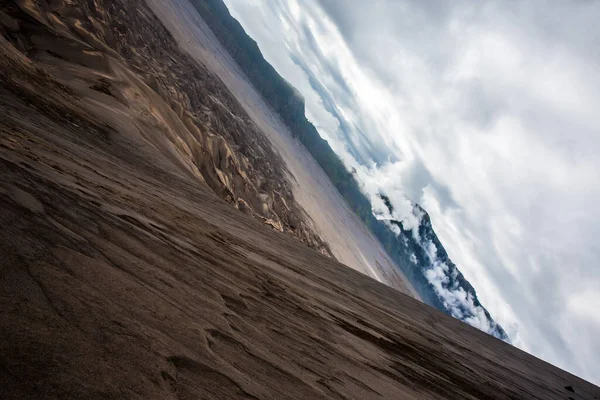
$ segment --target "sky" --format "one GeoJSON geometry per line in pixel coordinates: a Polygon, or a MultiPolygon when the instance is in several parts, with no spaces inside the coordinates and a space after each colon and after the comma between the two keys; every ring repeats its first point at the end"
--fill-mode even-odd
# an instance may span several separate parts
{"type": "Polygon", "coordinates": [[[420,204],[430,214],[435,231],[453,261],[477,291],[480,301],[506,330],[513,345],[600,385],[600,208],[600,23],[600,2],[582,0],[562,1],[509,1],[331,0],[224,0],[234,17],[238,19],[248,34],[256,40],[266,59],[305,96],[307,117],[348,166],[356,168],[367,195],[373,198],[379,192],[387,193],[401,218],[410,219],[412,201],[420,204]]]}

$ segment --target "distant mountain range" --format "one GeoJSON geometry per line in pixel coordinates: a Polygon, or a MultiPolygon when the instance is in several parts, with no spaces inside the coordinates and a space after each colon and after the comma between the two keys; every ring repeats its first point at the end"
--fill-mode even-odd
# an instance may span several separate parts
{"type": "Polygon", "coordinates": [[[306,119],[304,99],[297,92],[264,58],[257,44],[231,15],[222,0],[190,0],[221,43],[241,68],[255,88],[289,128],[292,133],[309,151],[353,210],[379,240],[390,256],[410,281],[424,302],[452,316],[470,324],[504,341],[510,341],[502,326],[496,323],[479,301],[475,290],[449,258],[432,227],[429,215],[416,203],[413,212],[421,218],[418,229],[406,230],[401,222],[391,218],[393,207],[389,199],[382,192],[381,197],[388,207],[389,215],[374,215],[371,203],[361,190],[360,185],[353,173],[348,170],[337,155],[321,137],[313,124],[306,119]]]}

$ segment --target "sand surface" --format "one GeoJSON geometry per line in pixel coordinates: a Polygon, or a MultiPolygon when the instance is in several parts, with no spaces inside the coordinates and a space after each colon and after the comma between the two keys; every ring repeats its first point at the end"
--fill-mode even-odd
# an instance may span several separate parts
{"type": "MultiPolygon", "coordinates": [[[[163,49],[172,40],[143,2],[120,0],[81,2],[76,9],[67,2],[23,1],[2,7],[0,45],[0,341],[0,399],[265,399],[600,399],[599,388],[458,321],[311,248],[289,232],[280,232],[220,196],[204,177],[181,122],[184,97],[167,105],[164,85],[157,86],[136,59],[153,49],[120,46],[136,31],[142,39],[163,49]],[[128,31],[109,28],[121,20],[127,21],[128,31]]],[[[224,103],[228,97],[215,79],[213,88],[224,103]]],[[[159,73],[177,75],[174,65],[159,73]]],[[[230,117],[225,112],[210,126],[230,117]]],[[[171,96],[182,95],[173,84],[171,96]]]]}

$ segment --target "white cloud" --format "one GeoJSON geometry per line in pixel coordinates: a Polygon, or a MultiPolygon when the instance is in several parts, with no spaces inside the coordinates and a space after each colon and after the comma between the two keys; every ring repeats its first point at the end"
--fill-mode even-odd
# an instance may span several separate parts
{"type": "MultiPolygon", "coordinates": [[[[495,319],[507,330],[514,344],[585,378],[600,382],[599,314],[597,294],[600,289],[599,257],[600,205],[600,95],[599,53],[600,29],[594,17],[600,14],[599,2],[464,2],[379,1],[377,8],[364,1],[340,2],[329,0],[265,0],[261,1],[225,0],[230,8],[278,71],[302,92],[307,102],[307,115],[347,164],[354,167],[378,208],[374,194],[385,189],[396,209],[395,218],[409,223],[413,200],[421,204],[429,213],[438,236],[452,259],[477,290],[479,298],[495,319]]],[[[446,294],[449,300],[469,305],[469,299],[461,292],[446,294]]],[[[444,266],[432,264],[431,279],[441,281],[444,266]]],[[[484,324],[479,318],[471,323],[484,324]]]]}

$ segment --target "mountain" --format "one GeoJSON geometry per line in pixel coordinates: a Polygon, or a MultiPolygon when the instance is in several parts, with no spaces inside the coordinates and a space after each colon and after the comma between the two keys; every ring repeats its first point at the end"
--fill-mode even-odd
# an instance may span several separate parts
{"type": "MultiPolygon", "coordinates": [[[[475,290],[451,260],[436,234],[432,226],[430,217],[424,209],[415,204],[416,212],[420,214],[420,223],[416,232],[404,228],[402,222],[392,219],[382,219],[387,223],[397,228],[401,232],[397,236],[406,239],[397,245],[411,254],[409,262],[417,266],[424,266],[424,273],[430,284],[440,300],[445,311],[454,317],[474,325],[500,339],[509,342],[509,337],[501,326],[495,322],[489,313],[479,301],[475,290]],[[436,276],[436,269],[444,273],[436,276]]],[[[389,210],[389,215],[393,214],[394,209],[388,197],[380,193],[380,197],[384,202],[389,210]]]]}
{"type": "Polygon", "coordinates": [[[219,40],[267,103],[277,113],[293,134],[306,148],[324,171],[351,208],[378,239],[393,260],[411,282],[422,299],[428,304],[448,314],[473,325],[505,341],[509,339],[503,328],[495,321],[479,301],[475,290],[449,258],[433,229],[428,214],[418,205],[414,204],[414,213],[422,217],[418,231],[414,233],[404,229],[401,222],[375,216],[370,201],[363,193],[355,176],[343,163],[306,117],[304,100],[298,93],[264,58],[257,44],[245,31],[239,22],[232,17],[222,0],[190,0],[219,40]],[[428,249],[436,248],[436,254],[431,254],[428,249]]]}

